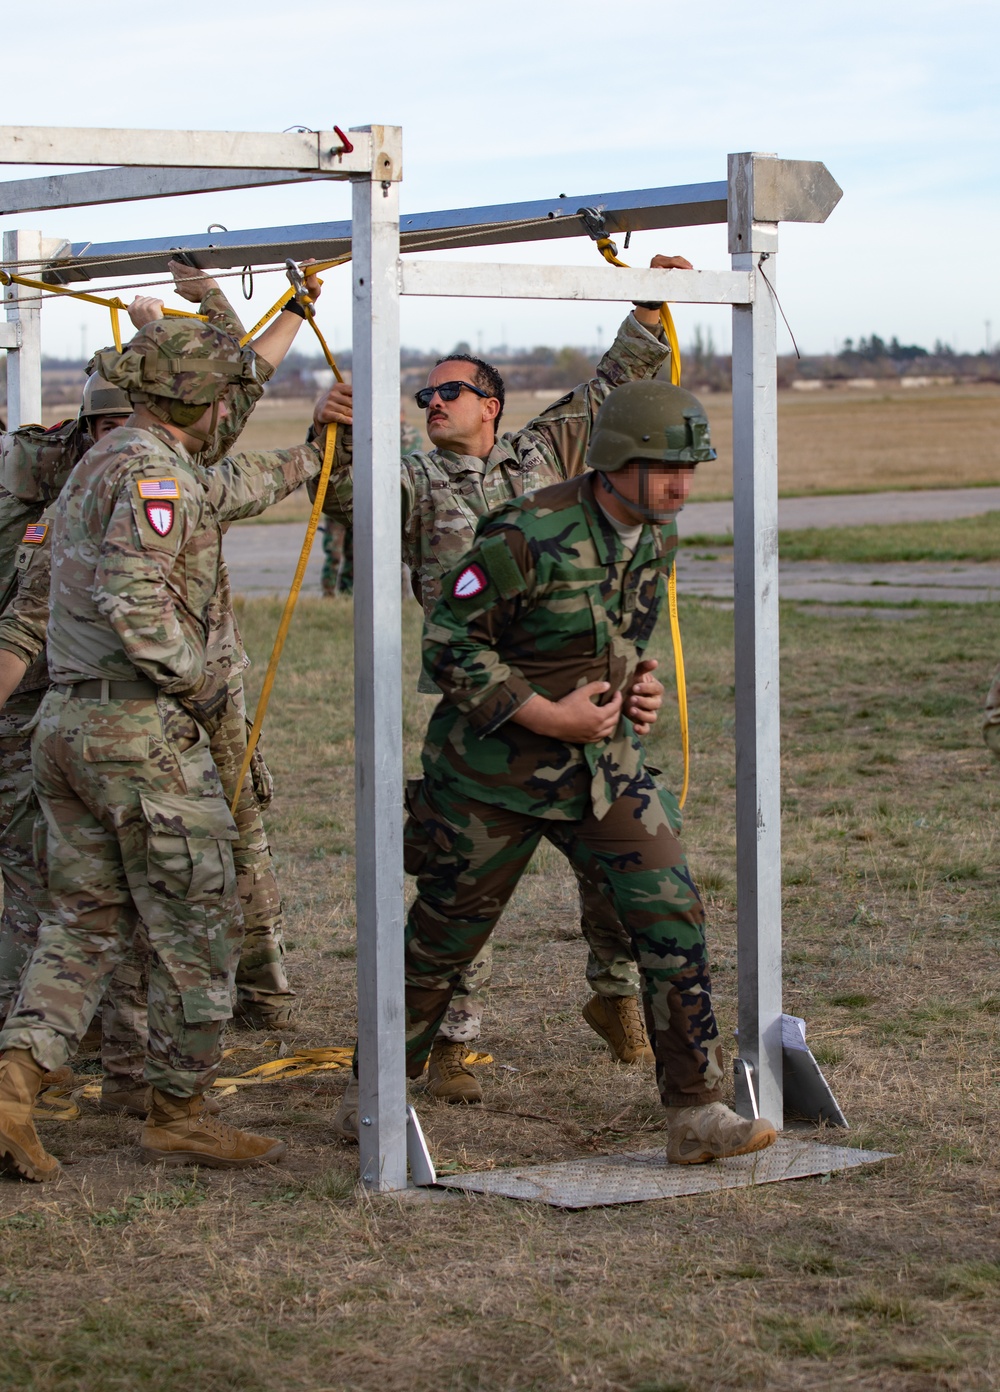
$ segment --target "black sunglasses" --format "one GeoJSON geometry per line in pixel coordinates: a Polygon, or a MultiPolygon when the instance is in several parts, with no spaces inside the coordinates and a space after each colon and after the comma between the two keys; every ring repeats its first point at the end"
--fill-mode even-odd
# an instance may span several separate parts
{"type": "Polygon", "coordinates": [[[447,381],[435,387],[425,387],[416,392],[414,399],[420,409],[427,409],[436,393],[442,400],[448,402],[455,401],[459,396],[462,389],[467,389],[482,398],[490,398],[491,394],[465,381],[447,381]]]}

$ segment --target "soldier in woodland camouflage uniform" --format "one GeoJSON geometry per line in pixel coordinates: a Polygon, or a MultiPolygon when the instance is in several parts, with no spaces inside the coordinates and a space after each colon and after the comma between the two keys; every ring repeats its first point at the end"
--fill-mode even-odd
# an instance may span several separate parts
{"type": "MultiPolygon", "coordinates": [[[[621,326],[612,346],[599,362],[594,378],[570,392],[516,433],[499,435],[496,428],[503,410],[504,385],[496,368],[464,354],[442,360],[429,375],[427,389],[416,398],[427,413],[426,431],[435,449],[410,454],[401,461],[404,562],[409,565],[414,592],[429,616],[440,594],[441,579],[470,548],[477,521],[508,500],[581,472],[596,412],[611,390],[625,382],[652,376],[667,363],[670,351],[662,333],[658,309],[639,305],[621,326]],[[440,393],[425,394],[440,386],[456,394],[444,399],[440,393]]],[[[652,1062],[638,1005],[639,981],[626,936],[609,903],[582,885],[582,930],[589,946],[586,976],[594,994],[584,1008],[584,1017],[623,1062],[652,1062]]],[[[492,972],[492,947],[486,943],[453,995],[429,1063],[432,1094],[450,1101],[477,1102],[482,1096],[478,1080],[462,1065],[467,1048],[480,1034],[484,992],[492,972]]],[[[352,516],[351,434],[342,428],[324,510],[347,522],[352,516]]],[[[316,413],[315,423],[351,424],[351,388],[337,383],[316,413]]],[[[646,719],[654,718],[663,690],[651,675],[655,661],[639,671],[634,701],[644,703],[646,719]]],[[[685,258],[655,256],[651,266],[691,268],[685,258]]],[[[418,689],[429,692],[435,689],[425,674],[418,689]]]]}
{"type": "Polygon", "coordinates": [[[423,661],[443,695],[428,728],[422,759],[424,776],[407,786],[406,869],[417,876],[418,895],[408,915],[405,940],[407,1073],[419,1077],[461,970],[486,941],[542,837],[560,849],[594,888],[612,902],[628,931],[642,978],[647,1030],[655,1046],[658,1087],[668,1116],[668,1160],[687,1164],[759,1150],[776,1139],[770,1122],[742,1120],[721,1102],[722,1053],[712,1007],[702,903],[678,841],[681,820],[677,802],[646,765],[643,749],[622,704],[656,623],[677,545],[675,517],[689,488],[694,463],[714,456],[702,407],[690,393],[663,383],[627,383],[609,398],[598,415],[588,458],[595,471],[506,504],[478,525],[474,548],[442,581],[442,596],[426,624],[423,661]]]}
{"type": "Polygon", "coordinates": [[[82,459],[58,498],[53,525],[53,569],[47,649],[52,685],[43,702],[32,748],[36,790],[42,811],[53,920],[47,920],[0,1040],[0,1154],[28,1179],[50,1179],[60,1167],[40,1146],[30,1112],[44,1070],[61,1066],[74,1051],[141,918],[151,949],[146,1076],[154,1091],[141,1142],[144,1159],[229,1168],[270,1162],[284,1154],[284,1143],[238,1131],[206,1113],[203,1096],[219,1067],[221,1026],[229,1016],[243,925],[231,845],[239,837],[209,745],[231,703],[227,680],[206,671],[205,650],[210,606],[219,586],[222,530],[231,520],[257,514],[318,472],[322,457],[316,447],[228,457],[209,475],[197,462],[198,451],[213,450],[227,386],[256,377],[255,357],[214,327],[189,320],[149,323],[124,352],[96,355],[101,376],[128,391],[136,408],[128,428],[113,432],[82,459]]]}

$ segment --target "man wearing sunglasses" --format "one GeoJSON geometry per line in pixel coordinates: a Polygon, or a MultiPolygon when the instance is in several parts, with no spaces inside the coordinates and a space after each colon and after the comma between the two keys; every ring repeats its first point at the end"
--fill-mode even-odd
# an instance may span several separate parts
{"type": "MultiPolygon", "coordinates": [[[[596,413],[611,391],[624,383],[653,377],[667,365],[670,351],[661,329],[658,304],[635,305],[590,380],[567,393],[518,432],[499,433],[505,398],[504,379],[493,365],[465,353],[440,360],[415,398],[426,414],[426,432],[433,449],[409,454],[401,460],[403,561],[410,567],[414,592],[429,617],[441,594],[441,580],[471,548],[478,520],[513,498],[582,473],[596,413]]],[[[581,883],[582,909],[581,928],[589,948],[586,976],[594,994],[583,1009],[584,1018],[622,1063],[653,1063],[641,1012],[639,977],[624,928],[602,895],[581,883]]],[[[471,1043],[479,1038],[483,1008],[482,993],[491,979],[492,951],[489,942],[463,972],[429,1056],[429,1091],[441,1099],[467,1104],[483,1100],[479,1082],[462,1062],[471,1043]]],[[[314,428],[338,422],[337,453],[323,511],[348,525],[352,519],[352,387],[336,383],[316,407],[314,428]]],[[[655,660],[639,664],[624,709],[641,735],[648,731],[662,702],[662,686],[653,675],[655,660]]],[[[687,258],[656,255],[649,264],[654,268],[693,268],[687,258]]],[[[419,689],[433,694],[435,688],[423,675],[419,689]]]]}

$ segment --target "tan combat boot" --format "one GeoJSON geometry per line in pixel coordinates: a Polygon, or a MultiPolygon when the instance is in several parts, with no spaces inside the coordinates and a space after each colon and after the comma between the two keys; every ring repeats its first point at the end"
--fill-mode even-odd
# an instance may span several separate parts
{"type": "Polygon", "coordinates": [[[206,1111],[202,1097],[183,1098],[163,1093],[154,1088],[151,1092],[151,1105],[141,1138],[141,1157],[145,1163],[164,1163],[170,1166],[187,1165],[202,1165],[209,1168],[237,1169],[277,1162],[285,1156],[287,1148],[283,1141],[258,1135],[231,1127],[206,1111]]]}
{"type": "Polygon", "coordinates": [[[297,1003],[295,996],[284,998],[277,997],[267,1002],[243,999],[238,999],[234,1007],[232,1023],[235,1028],[243,1028],[251,1030],[281,1030],[291,1028],[294,1023],[297,1003]]]}
{"type": "MultiPolygon", "coordinates": [[[[144,1119],[149,1115],[152,1087],[141,1079],[135,1079],[122,1075],[105,1074],[102,1080],[100,1097],[96,1103],[97,1111],[112,1115],[126,1115],[144,1119]]],[[[202,1098],[203,1111],[216,1116],[222,1109],[218,1099],[207,1093],[202,1098]]]]}
{"type": "Polygon", "coordinates": [[[340,1105],[332,1123],[332,1130],[343,1140],[357,1144],[358,1138],[359,1085],[357,1078],[352,1076],[342,1097],[340,1105]]]}
{"type": "Polygon", "coordinates": [[[720,1101],[706,1105],[681,1107],[677,1106],[667,1107],[668,1131],[666,1157],[671,1164],[701,1164],[716,1159],[752,1153],[770,1147],[776,1140],[776,1129],[767,1119],[745,1120],[720,1101]]]}
{"type": "Polygon", "coordinates": [[[37,1134],[32,1117],[32,1108],[46,1073],[27,1050],[12,1049],[5,1052],[0,1060],[0,1158],[27,1179],[40,1182],[55,1178],[60,1171],[59,1162],[45,1151],[37,1134]]]}
{"type": "Polygon", "coordinates": [[[433,1043],[428,1066],[428,1093],[438,1099],[457,1104],[477,1104],[482,1102],[483,1096],[480,1083],[465,1065],[464,1060],[469,1051],[467,1044],[437,1037],[433,1043]]]}
{"type": "Polygon", "coordinates": [[[604,1039],[617,1059],[626,1064],[655,1064],[655,1056],[647,1038],[640,1000],[636,997],[603,997],[595,993],[583,1008],[582,1013],[584,1019],[597,1034],[604,1039]]]}

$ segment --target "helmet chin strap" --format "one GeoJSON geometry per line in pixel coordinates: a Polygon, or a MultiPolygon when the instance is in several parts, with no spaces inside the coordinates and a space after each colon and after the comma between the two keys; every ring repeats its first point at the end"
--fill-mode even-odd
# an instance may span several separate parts
{"type": "Polygon", "coordinates": [[[614,487],[610,477],[607,473],[602,472],[600,476],[602,487],[629,509],[647,522],[665,523],[673,520],[677,511],[669,509],[656,509],[648,503],[648,479],[649,465],[639,464],[640,500],[637,501],[627,497],[614,487]]]}
{"type": "Polygon", "coordinates": [[[217,398],[212,404],[212,415],[208,431],[197,429],[193,426],[181,426],[185,433],[202,442],[203,448],[209,448],[214,443],[219,421],[219,401],[217,398]]]}

